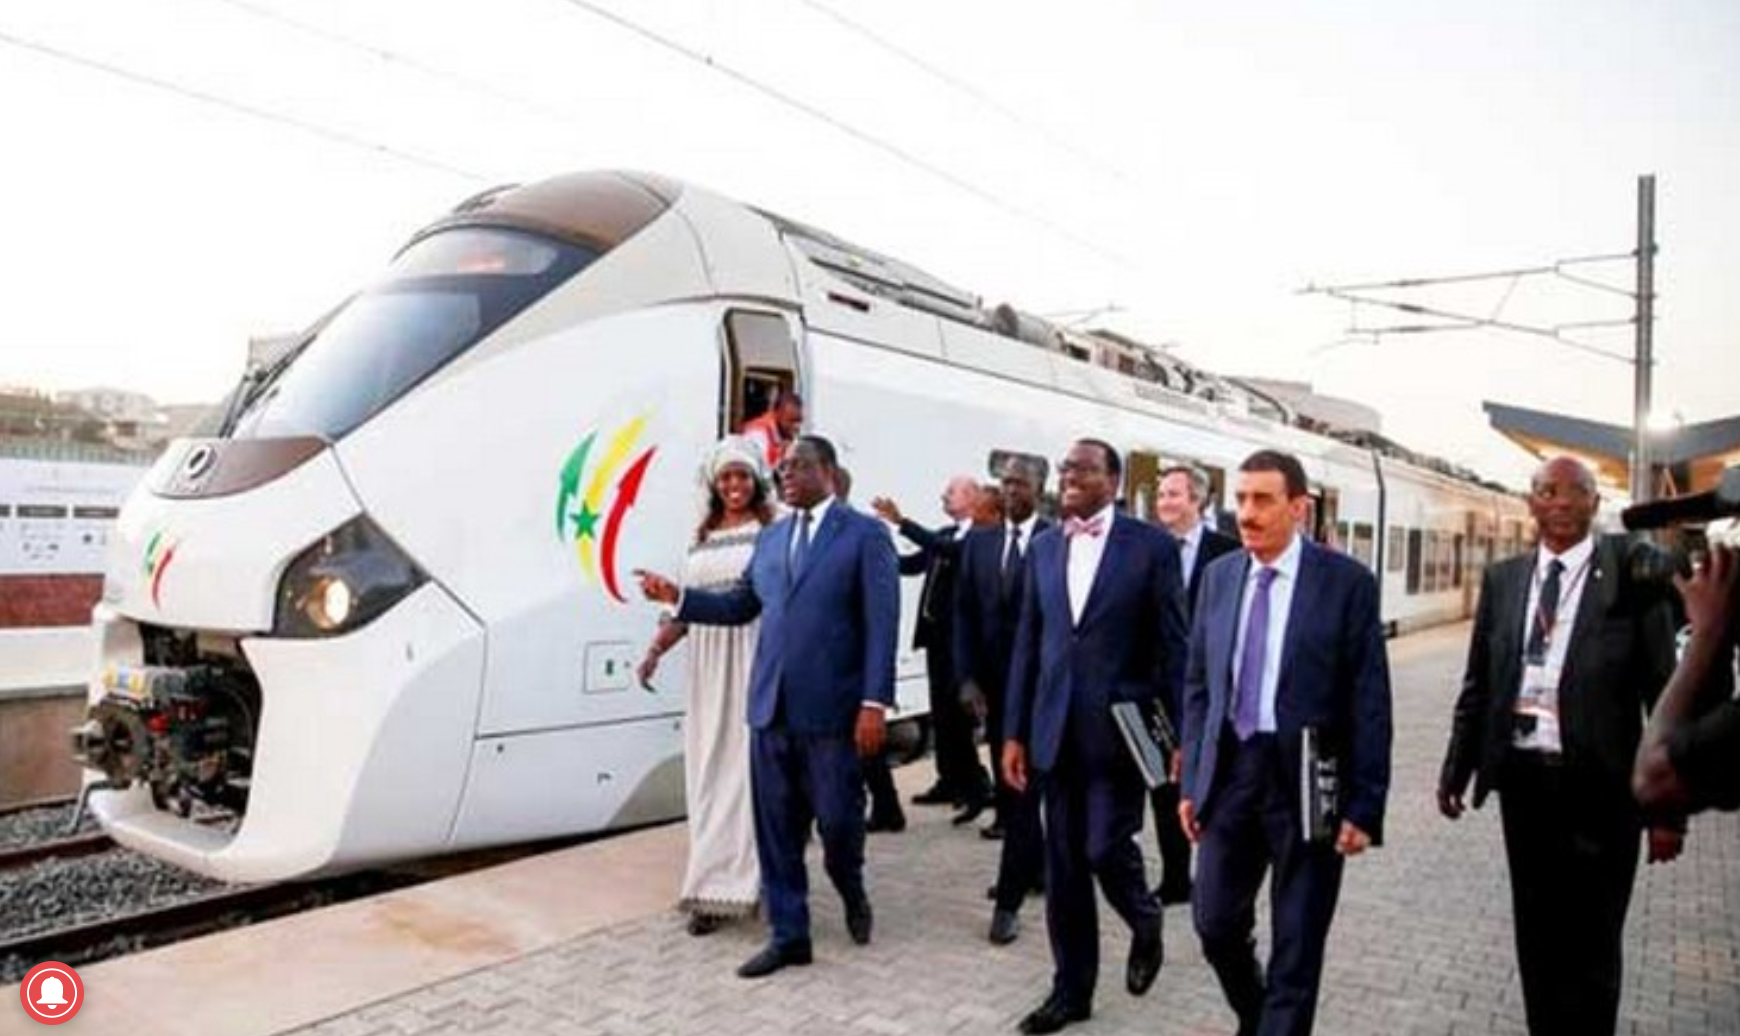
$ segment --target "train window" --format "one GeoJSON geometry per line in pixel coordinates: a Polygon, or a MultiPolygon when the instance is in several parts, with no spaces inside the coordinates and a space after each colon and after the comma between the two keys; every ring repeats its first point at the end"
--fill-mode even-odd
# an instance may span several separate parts
{"type": "Polygon", "coordinates": [[[1425,552],[1422,585],[1422,592],[1429,594],[1437,592],[1439,588],[1439,552],[1440,534],[1435,531],[1430,531],[1425,534],[1425,552]]]}
{"type": "Polygon", "coordinates": [[[1407,564],[1408,546],[1406,531],[1402,526],[1390,526],[1388,532],[1388,546],[1386,560],[1386,567],[1389,572],[1399,572],[1404,570],[1407,564]]]}
{"type": "Polygon", "coordinates": [[[515,231],[487,228],[463,228],[436,233],[411,244],[394,262],[379,281],[352,297],[310,336],[268,370],[243,407],[236,425],[236,437],[318,436],[335,442],[592,262],[600,254],[591,249],[515,231]]]}
{"type": "Polygon", "coordinates": [[[1423,532],[1418,529],[1407,529],[1406,567],[1406,593],[1412,595],[1420,592],[1422,584],[1423,550],[1423,532]]]}
{"type": "Polygon", "coordinates": [[[1461,587],[1464,582],[1464,534],[1456,534],[1453,541],[1452,570],[1452,579],[1454,587],[1461,587]]]}
{"type": "Polygon", "coordinates": [[[1374,567],[1374,531],[1372,525],[1357,521],[1351,526],[1350,552],[1353,558],[1369,568],[1374,567]]]}

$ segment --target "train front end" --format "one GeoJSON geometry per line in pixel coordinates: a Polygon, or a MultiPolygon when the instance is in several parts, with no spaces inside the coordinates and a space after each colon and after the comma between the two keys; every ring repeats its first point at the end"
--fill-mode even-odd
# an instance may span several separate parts
{"type": "MultiPolygon", "coordinates": [[[[414,238],[380,279],[324,317],[296,346],[240,386],[217,436],[174,443],[122,510],[95,619],[98,647],[84,724],[72,732],[94,814],[119,843],[230,882],[277,880],[457,848],[467,785],[481,755],[479,735],[504,708],[498,685],[529,695],[521,642],[556,649],[594,614],[575,604],[580,574],[547,530],[561,464],[574,448],[575,413],[607,407],[617,389],[587,337],[669,289],[622,290],[634,270],[685,269],[659,251],[688,248],[678,227],[638,236],[671,207],[659,184],[612,174],[587,174],[475,199],[414,238]],[[590,362],[595,384],[576,383],[560,365],[572,357],[590,362]]],[[[644,626],[652,617],[617,609],[644,626]]]]}

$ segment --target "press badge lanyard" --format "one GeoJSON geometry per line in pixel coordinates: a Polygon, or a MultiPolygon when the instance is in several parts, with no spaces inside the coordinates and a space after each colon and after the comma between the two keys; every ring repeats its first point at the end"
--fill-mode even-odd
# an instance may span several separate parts
{"type": "Polygon", "coordinates": [[[1525,664],[1543,665],[1551,653],[1553,638],[1568,607],[1579,599],[1577,593],[1588,572],[1593,561],[1592,552],[1564,582],[1553,613],[1549,616],[1538,606],[1544,582],[1543,566],[1539,564],[1535,566],[1532,595],[1537,604],[1530,625],[1541,632],[1542,651],[1539,658],[1530,657],[1525,648],[1525,664]]]}

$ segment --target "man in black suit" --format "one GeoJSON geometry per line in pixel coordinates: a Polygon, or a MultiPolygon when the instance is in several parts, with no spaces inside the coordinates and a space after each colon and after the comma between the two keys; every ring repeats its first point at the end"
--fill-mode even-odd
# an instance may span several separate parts
{"type": "Polygon", "coordinates": [[[879,496],[872,501],[872,508],[920,550],[900,557],[900,573],[904,576],[924,575],[913,645],[925,651],[937,774],[934,786],[914,796],[913,802],[924,805],[953,804],[961,808],[953,821],[960,825],[974,820],[990,801],[989,778],[980,762],[975,741],[974,721],[960,704],[953,655],[953,629],[956,571],[962,542],[971,528],[972,512],[978,496],[978,485],[972,477],[959,474],[948,481],[941,502],[951,522],[931,531],[906,518],[893,500],[879,496]]]}
{"type": "MultiPolygon", "coordinates": [[[[1038,494],[1046,476],[1042,460],[1014,459],[1006,467],[1001,480],[1006,515],[1003,523],[973,529],[962,543],[954,626],[954,656],[961,682],[961,699],[970,712],[985,720],[993,765],[1000,770],[1009,664],[1020,613],[1027,554],[1034,537],[1052,524],[1035,513],[1038,494]]],[[[1003,946],[1018,937],[1018,909],[1027,895],[1043,881],[1043,848],[1038,798],[1030,793],[1017,793],[999,773],[995,821],[983,834],[1003,839],[989,940],[1003,946]]]]}
{"type": "Polygon", "coordinates": [[[1016,791],[1026,790],[1030,767],[1044,801],[1047,919],[1055,968],[1049,997],[1019,1024],[1023,1034],[1051,1033],[1091,1015],[1100,948],[1094,882],[1131,930],[1125,988],[1138,997],[1150,989],[1163,963],[1162,912],[1147,885],[1137,839],[1145,813],[1146,787],[1117,727],[1112,706],[1125,702],[1149,710],[1176,696],[1184,665],[1185,634],[1179,561],[1175,541],[1151,525],[1119,513],[1114,504],[1122,467],[1116,449],[1097,439],[1076,441],[1059,467],[1064,526],[1037,535],[1029,554],[1022,609],[1011,660],[1001,768],[1016,791]]]}
{"type": "MultiPolygon", "coordinates": [[[[1622,932],[1633,884],[1643,823],[1630,791],[1630,776],[1647,709],[1675,668],[1671,602],[1664,592],[1631,580],[1623,539],[1590,535],[1599,500],[1594,475],[1573,458],[1555,457],[1536,470],[1529,503],[1541,541],[1536,549],[1489,567],[1484,578],[1469,654],[1438,790],[1439,809],[1452,821],[1464,812],[1463,793],[1473,777],[1475,808],[1497,790],[1512,891],[1518,963],[1530,1036],[1610,1036],[1615,1030],[1622,969],[1622,932]]],[[[1679,852],[1679,832],[1658,828],[1649,834],[1651,861],[1671,859],[1679,852]]]]}
{"type": "MultiPolygon", "coordinates": [[[[1185,590],[1187,622],[1193,617],[1204,571],[1212,560],[1240,548],[1238,540],[1208,528],[1201,518],[1209,502],[1210,483],[1206,474],[1194,466],[1174,465],[1161,471],[1155,505],[1156,519],[1178,541],[1185,590]]],[[[1162,881],[1154,892],[1164,906],[1187,902],[1191,896],[1190,843],[1180,825],[1178,814],[1179,791],[1176,783],[1169,783],[1151,792],[1157,843],[1162,865],[1162,881]]],[[[1168,714],[1176,727],[1182,724],[1182,701],[1174,700],[1167,703],[1168,714]]]]}

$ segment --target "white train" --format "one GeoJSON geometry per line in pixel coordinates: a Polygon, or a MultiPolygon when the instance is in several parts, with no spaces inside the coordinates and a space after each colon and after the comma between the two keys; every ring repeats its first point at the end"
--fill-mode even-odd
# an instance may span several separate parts
{"type": "MultiPolygon", "coordinates": [[[[682,813],[681,686],[674,664],[648,692],[631,675],[657,616],[630,594],[630,569],[676,570],[697,516],[697,457],[782,384],[804,392],[811,426],[834,437],[861,493],[925,501],[951,472],[984,472],[999,453],[1055,455],[1076,435],[1095,433],[1126,450],[1134,501],[1145,508],[1160,464],[1190,459],[1210,470],[1217,488],[1251,449],[1272,445],[1299,453],[1320,492],[1312,525],[1381,572],[1385,619],[1399,627],[1468,615],[1478,566],[1521,536],[1518,502],[1477,483],[1291,426],[1283,410],[1256,393],[1115,336],[1074,334],[960,291],[899,262],[691,186],[643,175],[590,172],[482,194],[417,235],[380,278],[321,319],[291,351],[239,387],[218,437],[175,443],[122,510],[96,623],[101,653],[90,687],[91,720],[75,735],[99,820],[120,843],[220,879],[258,881],[668,818],[682,813]],[[210,823],[207,806],[231,813],[230,823],[210,823]]],[[[925,711],[921,656],[901,657],[899,697],[908,716],[925,711]]]]}

